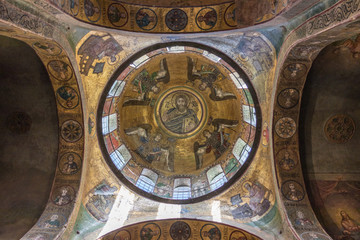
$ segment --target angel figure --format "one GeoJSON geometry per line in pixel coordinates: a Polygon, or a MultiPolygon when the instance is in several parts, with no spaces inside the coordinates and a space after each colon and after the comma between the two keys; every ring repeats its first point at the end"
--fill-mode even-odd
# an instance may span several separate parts
{"type": "Polygon", "coordinates": [[[238,126],[238,120],[218,119],[212,120],[212,124],[214,128],[214,132],[211,132],[207,129],[203,131],[203,135],[206,139],[202,145],[198,142],[194,142],[194,151],[196,163],[196,169],[200,169],[202,167],[204,155],[213,151],[216,159],[217,159],[227,150],[230,145],[229,141],[229,134],[224,132],[224,128],[232,128],[238,126]]]}

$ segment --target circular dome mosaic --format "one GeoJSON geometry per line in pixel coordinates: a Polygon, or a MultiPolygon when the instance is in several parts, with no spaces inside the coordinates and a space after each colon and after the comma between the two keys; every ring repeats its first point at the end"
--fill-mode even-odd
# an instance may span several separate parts
{"type": "Polygon", "coordinates": [[[244,72],[225,55],[217,51],[197,44],[181,42],[177,43],[156,45],[142,51],[123,64],[114,75],[104,92],[98,114],[98,131],[103,133],[100,142],[107,162],[122,182],[144,196],[160,201],[178,203],[189,203],[203,200],[221,192],[236,180],[248,166],[258,144],[260,121],[258,104],[253,90],[244,72]]]}

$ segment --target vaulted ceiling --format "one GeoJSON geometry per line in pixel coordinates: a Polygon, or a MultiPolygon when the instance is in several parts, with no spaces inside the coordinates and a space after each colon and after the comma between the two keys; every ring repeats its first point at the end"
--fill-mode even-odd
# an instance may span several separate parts
{"type": "Polygon", "coordinates": [[[9,239],[106,239],[316,239],[360,239],[357,223],[360,219],[359,206],[359,162],[357,156],[359,113],[358,109],[359,49],[359,4],[355,1],[208,1],[204,2],[182,1],[130,1],[64,0],[26,2],[14,0],[2,0],[0,4],[0,27],[1,43],[0,60],[2,125],[0,182],[6,197],[2,198],[0,238],[9,239]]]}

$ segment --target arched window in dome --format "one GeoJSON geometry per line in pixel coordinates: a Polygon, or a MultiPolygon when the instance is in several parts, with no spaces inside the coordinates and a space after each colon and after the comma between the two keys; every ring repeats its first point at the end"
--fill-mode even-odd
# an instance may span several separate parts
{"type": "Polygon", "coordinates": [[[227,182],[227,179],[220,165],[217,165],[208,170],[207,175],[211,190],[213,190],[213,191],[219,188],[227,182]]]}
{"type": "Polygon", "coordinates": [[[115,81],[110,90],[108,94],[108,97],[116,97],[120,96],[121,92],[122,92],[125,85],[125,82],[123,81],[115,81]]]}
{"type": "Polygon", "coordinates": [[[102,119],[102,127],[103,135],[106,135],[112,132],[116,129],[117,129],[117,114],[115,113],[108,116],[104,116],[102,119]]]}
{"type": "Polygon", "coordinates": [[[120,170],[124,169],[123,168],[131,158],[131,155],[129,151],[128,150],[125,145],[122,145],[112,153],[111,152],[110,157],[116,167],[120,170]]]}
{"type": "Polygon", "coordinates": [[[180,200],[189,199],[191,196],[191,182],[190,178],[179,178],[174,180],[174,184],[173,199],[180,200]]]}
{"type": "Polygon", "coordinates": [[[137,181],[136,186],[146,192],[151,193],[155,190],[154,189],[158,176],[156,173],[149,169],[144,168],[138,180],[137,181]]]}
{"type": "Polygon", "coordinates": [[[256,125],[256,117],[255,108],[247,105],[243,105],[242,107],[243,111],[243,120],[248,123],[255,127],[256,125]]]}
{"type": "Polygon", "coordinates": [[[240,163],[242,166],[244,163],[247,159],[252,148],[243,140],[240,138],[238,138],[233,149],[233,154],[237,159],[240,163]]]}

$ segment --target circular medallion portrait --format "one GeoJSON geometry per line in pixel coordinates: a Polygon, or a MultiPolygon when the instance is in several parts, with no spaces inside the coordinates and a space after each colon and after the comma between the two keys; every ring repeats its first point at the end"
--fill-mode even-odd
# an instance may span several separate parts
{"type": "Polygon", "coordinates": [[[292,170],[296,168],[298,164],[298,160],[297,151],[296,151],[293,149],[287,148],[283,148],[285,149],[281,149],[276,155],[277,160],[280,167],[283,170],[289,171],[292,170]]]}
{"type": "Polygon", "coordinates": [[[198,12],[196,16],[196,23],[198,27],[202,30],[209,30],[213,28],[216,25],[217,21],[217,14],[216,10],[210,7],[205,7],[198,12]]]}
{"type": "Polygon", "coordinates": [[[52,194],[52,199],[53,203],[59,206],[67,205],[68,204],[72,202],[75,197],[75,190],[70,186],[62,186],[55,189],[52,194]]]}
{"type": "Polygon", "coordinates": [[[194,133],[198,130],[204,125],[207,113],[206,109],[206,105],[204,99],[194,90],[190,88],[180,87],[175,87],[165,92],[163,96],[161,96],[157,102],[156,107],[155,117],[156,117],[160,127],[161,127],[167,132],[175,137],[182,138],[186,137],[194,133]]]}
{"type": "MultiPolygon", "coordinates": [[[[33,48],[42,54],[48,55],[55,56],[59,55],[62,51],[62,49],[56,44],[51,42],[39,41],[35,41],[37,42],[33,43],[33,48]]],[[[62,61],[58,61],[54,60],[56,61],[52,61],[54,65],[59,65],[59,63],[58,62],[62,63],[60,62],[62,61]]]]}
{"type": "Polygon", "coordinates": [[[153,223],[149,223],[145,225],[144,225],[141,230],[140,233],[140,239],[143,240],[153,239],[156,240],[160,239],[161,235],[161,229],[158,224],[153,223]]]}
{"type": "Polygon", "coordinates": [[[305,75],[307,71],[307,68],[305,64],[299,63],[294,63],[287,65],[283,71],[283,75],[287,80],[294,81],[299,79],[305,75]]]}
{"type": "Polygon", "coordinates": [[[292,108],[297,105],[297,104],[299,101],[299,97],[300,95],[298,90],[294,88],[289,88],[282,90],[279,94],[277,100],[278,100],[278,104],[283,108],[288,109],[292,108]]]}
{"type": "Polygon", "coordinates": [[[212,224],[207,224],[203,225],[200,231],[200,235],[202,240],[206,240],[221,239],[221,232],[218,227],[212,224]]]}
{"type": "Polygon", "coordinates": [[[117,27],[121,27],[125,25],[127,23],[128,19],[128,15],[127,11],[123,5],[118,3],[112,3],[108,8],[108,18],[112,25],[116,26],[117,27]]]}
{"type": "Polygon", "coordinates": [[[71,0],[70,3],[70,11],[73,16],[77,16],[79,12],[80,5],[79,0],[71,0]]]}
{"type": "Polygon", "coordinates": [[[120,230],[122,231],[117,232],[113,239],[114,240],[131,240],[131,235],[129,231],[125,230],[120,230]]]}
{"type": "Polygon", "coordinates": [[[83,4],[84,10],[84,12],[88,20],[93,23],[97,22],[100,19],[101,15],[101,5],[99,0],[86,0],[88,1],[84,1],[84,6],[83,4]]]}
{"type": "Polygon", "coordinates": [[[73,152],[67,152],[60,157],[59,162],[59,169],[62,174],[69,175],[77,173],[81,167],[81,158],[77,153],[73,152]]]}
{"type": "Polygon", "coordinates": [[[135,17],[136,17],[136,23],[142,30],[149,31],[155,28],[157,24],[157,16],[154,10],[153,10],[149,8],[142,8],[138,10],[135,17]]]}
{"type": "Polygon", "coordinates": [[[230,234],[230,238],[228,239],[233,240],[247,240],[247,238],[243,232],[239,231],[234,231],[230,234]]]}
{"type": "Polygon", "coordinates": [[[101,144],[106,159],[121,180],[134,190],[145,196],[159,201],[182,202],[200,200],[212,195],[214,190],[224,189],[231,178],[239,177],[248,165],[255,149],[258,145],[261,126],[259,124],[260,109],[252,87],[245,73],[225,55],[210,48],[203,49],[201,45],[185,43],[174,43],[170,45],[157,45],[137,54],[127,61],[115,74],[104,92],[97,117],[97,132],[102,133],[101,144]]]}
{"type": "Polygon", "coordinates": [[[297,182],[292,180],[289,180],[284,182],[281,188],[283,195],[286,199],[290,201],[297,202],[303,200],[303,199],[305,195],[304,190],[301,184],[297,182]]]}
{"type": "Polygon", "coordinates": [[[68,64],[62,61],[57,60],[53,60],[48,63],[48,70],[51,76],[52,76],[58,80],[61,81],[66,81],[70,80],[73,74],[73,72],[72,67],[68,64]]]}
{"type": "Polygon", "coordinates": [[[58,102],[63,108],[68,109],[73,109],[78,106],[79,102],[79,96],[77,92],[74,88],[66,86],[62,86],[56,90],[56,98],[58,102]]]}
{"type": "Polygon", "coordinates": [[[230,27],[236,27],[237,25],[235,10],[236,10],[236,5],[235,3],[231,3],[226,9],[225,11],[224,18],[226,24],[230,27]]]}

